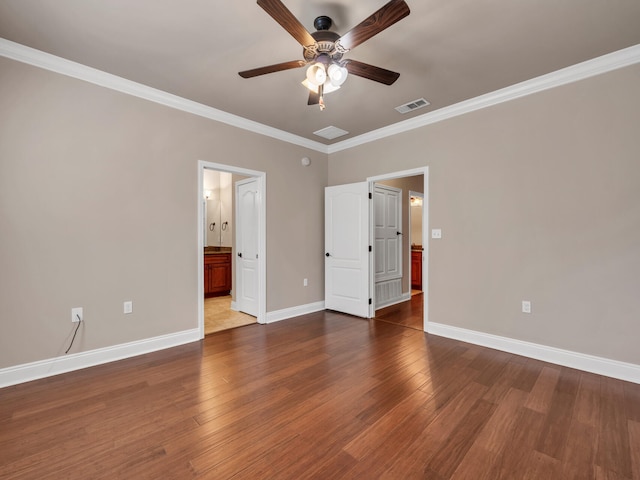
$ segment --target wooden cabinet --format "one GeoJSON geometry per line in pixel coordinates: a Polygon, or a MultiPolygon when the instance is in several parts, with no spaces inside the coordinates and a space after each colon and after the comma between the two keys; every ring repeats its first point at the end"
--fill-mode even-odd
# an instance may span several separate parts
{"type": "Polygon", "coordinates": [[[228,295],[232,287],[231,258],[231,253],[218,253],[214,254],[204,254],[204,290],[205,296],[211,296],[228,295]]]}
{"type": "Polygon", "coordinates": [[[422,290],[422,251],[417,251],[411,250],[411,285],[412,289],[422,290]]]}

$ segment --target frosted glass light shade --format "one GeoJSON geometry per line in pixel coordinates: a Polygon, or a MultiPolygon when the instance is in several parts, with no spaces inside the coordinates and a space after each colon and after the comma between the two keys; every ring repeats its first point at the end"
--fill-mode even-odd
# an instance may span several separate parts
{"type": "Polygon", "coordinates": [[[325,83],[327,76],[324,65],[320,63],[316,63],[308,68],[306,75],[308,81],[312,84],[318,86],[325,83]]]}
{"type": "MultiPolygon", "coordinates": [[[[324,85],[323,90],[323,94],[327,94],[335,91],[341,87],[337,86],[334,86],[331,82],[327,81],[324,85]]],[[[318,85],[315,85],[308,81],[308,79],[306,79],[301,82],[306,88],[315,93],[318,93],[319,87],[318,85]]]]}
{"type": "Polygon", "coordinates": [[[328,69],[327,73],[329,78],[332,85],[338,87],[342,85],[346,81],[348,74],[347,69],[336,64],[331,64],[328,69]]]}

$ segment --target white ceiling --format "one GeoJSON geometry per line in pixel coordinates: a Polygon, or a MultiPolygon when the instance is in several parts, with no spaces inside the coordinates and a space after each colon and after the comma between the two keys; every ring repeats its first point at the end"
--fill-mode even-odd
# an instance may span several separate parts
{"type": "MultiPolygon", "coordinates": [[[[399,80],[391,87],[351,75],[341,90],[325,96],[326,111],[307,105],[308,92],[301,84],[305,69],[295,69],[243,80],[236,72],[302,58],[302,47],[252,0],[217,1],[203,0],[0,0],[0,37],[129,79],[327,145],[575,64],[640,43],[640,0],[407,0],[412,14],[344,56],[401,73],[399,80]],[[350,132],[348,136],[326,141],[312,132],[332,125],[350,132]],[[432,105],[404,115],[393,108],[423,96],[432,105]]],[[[328,15],[334,20],[334,30],[341,35],[385,4],[387,0],[282,0],[309,31],[314,32],[313,21],[317,15],[328,15]]]]}

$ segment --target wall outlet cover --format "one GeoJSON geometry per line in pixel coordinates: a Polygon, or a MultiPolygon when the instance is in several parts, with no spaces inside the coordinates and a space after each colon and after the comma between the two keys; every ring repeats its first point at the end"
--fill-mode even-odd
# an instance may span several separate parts
{"type": "Polygon", "coordinates": [[[73,307],[71,311],[71,319],[73,323],[75,323],[83,321],[83,308],[81,307],[73,307]]]}

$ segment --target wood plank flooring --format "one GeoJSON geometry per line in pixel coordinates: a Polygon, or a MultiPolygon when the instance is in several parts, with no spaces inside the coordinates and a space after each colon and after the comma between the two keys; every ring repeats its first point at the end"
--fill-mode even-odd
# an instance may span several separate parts
{"type": "Polygon", "coordinates": [[[386,321],[360,319],[331,312],[320,312],[268,325],[251,325],[209,335],[200,342],[0,390],[0,479],[190,479],[470,479],[640,479],[640,386],[435,336],[386,321]]]}
{"type": "Polygon", "coordinates": [[[422,331],[424,330],[423,311],[423,292],[412,294],[410,300],[376,310],[375,317],[378,320],[396,324],[422,331]]]}

